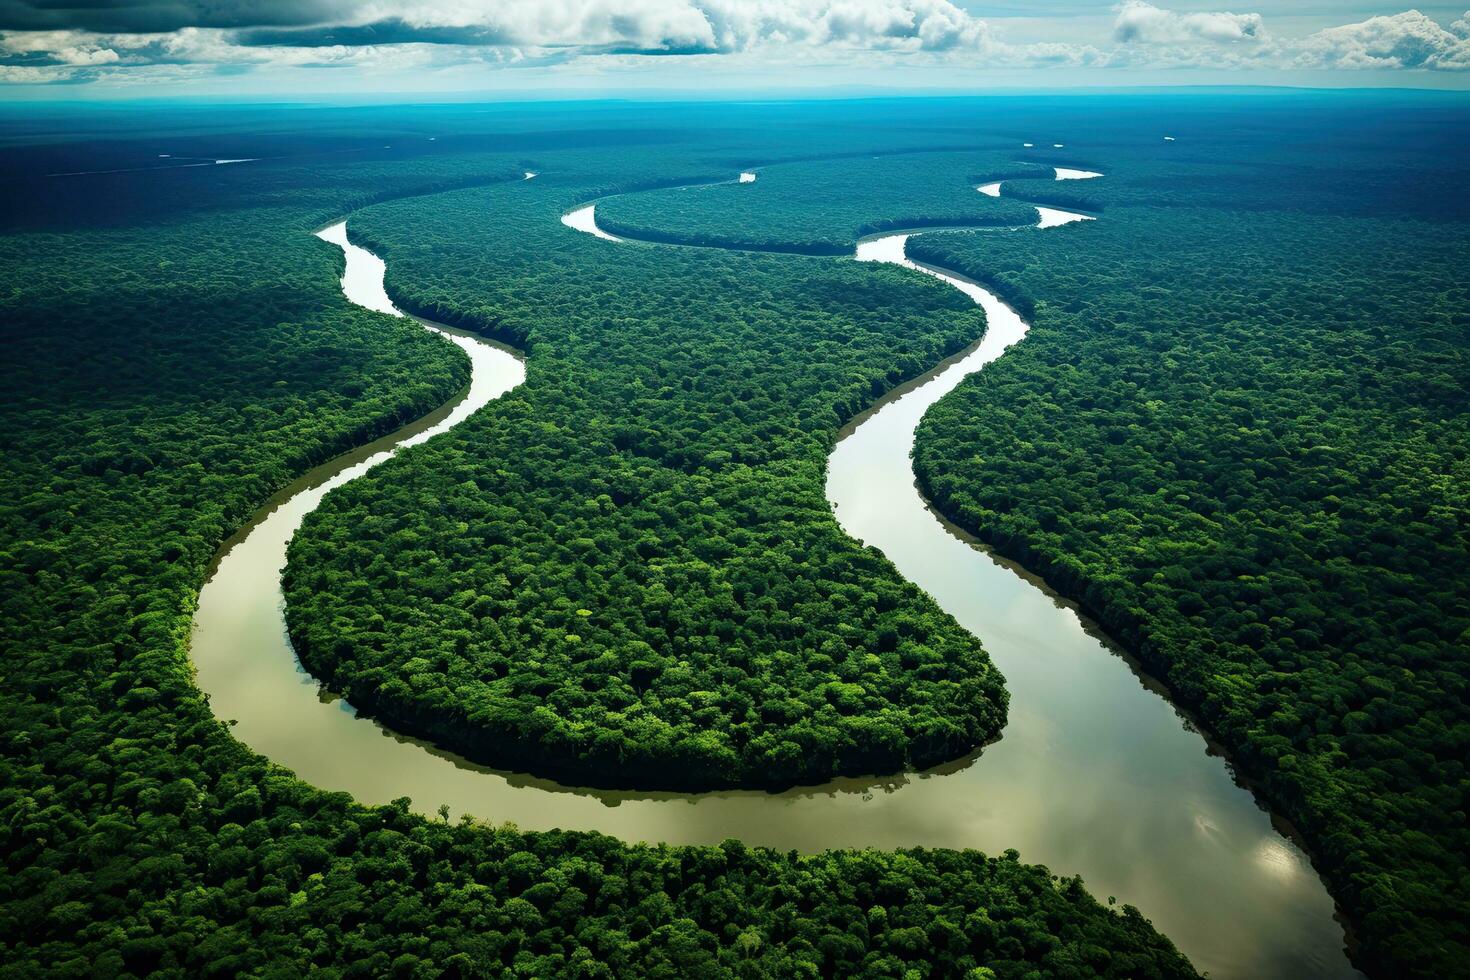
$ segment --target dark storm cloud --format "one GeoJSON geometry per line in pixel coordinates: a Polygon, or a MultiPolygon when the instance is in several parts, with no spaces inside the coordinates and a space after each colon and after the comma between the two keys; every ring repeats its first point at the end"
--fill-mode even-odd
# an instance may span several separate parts
{"type": "MultiPolygon", "coordinates": [[[[234,43],[248,47],[299,47],[364,46],[412,43],[450,45],[484,46],[516,44],[517,40],[505,31],[479,26],[417,26],[395,18],[362,25],[333,25],[302,28],[259,28],[240,31],[233,36],[234,43]]],[[[669,42],[652,45],[613,44],[601,45],[577,45],[580,54],[639,55],[648,56],[710,54],[722,50],[715,46],[669,42]]]]}
{"type": "Polygon", "coordinates": [[[455,45],[491,45],[509,43],[509,39],[501,32],[477,26],[414,26],[395,18],[369,24],[350,26],[322,26],[292,29],[264,28],[241,31],[235,37],[235,43],[245,46],[323,47],[340,45],[358,46],[411,43],[455,45]]]}
{"type": "Polygon", "coordinates": [[[187,27],[241,28],[298,26],[324,22],[348,12],[352,5],[340,0],[90,0],[0,0],[0,30],[82,30],[109,33],[152,33],[172,31],[187,27]]]}

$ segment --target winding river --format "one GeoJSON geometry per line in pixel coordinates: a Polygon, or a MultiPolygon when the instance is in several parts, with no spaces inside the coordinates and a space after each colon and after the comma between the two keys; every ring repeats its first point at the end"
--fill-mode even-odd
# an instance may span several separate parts
{"type": "MultiPolygon", "coordinates": [[[[302,670],[286,635],[279,578],[290,536],[326,493],[407,447],[443,432],[524,380],[525,368],[513,350],[424,320],[471,356],[474,380],[457,399],[400,431],[318,468],[277,494],[221,551],[201,594],[191,646],[199,683],[240,740],[321,788],[347,791],[370,805],[409,795],[424,813],[445,802],[453,810],[530,829],[595,829],[633,842],[712,843],[735,836],[753,844],[812,851],[833,847],[974,847],[993,853],[1016,847],[1024,859],[1083,877],[1095,895],[1136,905],[1194,961],[1215,977],[1353,977],[1332,902],[1302,851],[1279,830],[1203,738],[1095,628],[1033,576],[992,555],[931,511],[914,485],[909,458],[916,426],[927,408],[1026,335],[1027,323],[986,289],[953,273],[911,263],[905,256],[906,232],[860,242],[857,260],[895,263],[941,279],[983,306],[989,325],[984,340],[891,394],[847,427],[829,460],[827,495],[844,530],[881,551],[983,642],[1011,691],[1009,722],[999,743],[937,770],[876,779],[845,779],[777,794],[743,790],[689,795],[585,790],[478,766],[361,717],[302,670]]],[[[318,233],[346,253],[345,296],[361,306],[400,317],[383,289],[383,262],[348,241],[345,221],[318,233]]],[[[566,213],[563,223],[620,247],[669,247],[621,240],[597,227],[594,204],[566,213]]],[[[1038,228],[1067,224],[1089,217],[1039,207],[1038,228]]],[[[999,195],[998,183],[976,189],[999,195]]]]}

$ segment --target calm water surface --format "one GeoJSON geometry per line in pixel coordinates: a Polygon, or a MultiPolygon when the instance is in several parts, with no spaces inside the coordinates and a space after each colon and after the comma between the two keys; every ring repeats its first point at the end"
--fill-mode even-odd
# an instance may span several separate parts
{"type": "MultiPolygon", "coordinates": [[[[852,846],[977,848],[994,854],[1012,848],[1061,874],[1081,874],[1094,894],[1136,905],[1202,969],[1217,977],[1351,977],[1332,903],[1301,851],[1281,834],[1198,733],[1074,612],[1038,582],[975,546],[931,512],[913,484],[910,459],[914,430],[927,407],[1024,336],[1028,325],[982,287],[905,260],[903,233],[861,243],[858,260],[893,262],[945,280],[985,307],[990,327],[982,343],[892,396],[850,426],[830,458],[827,494],[844,530],[878,549],[983,641],[1011,691],[1010,718],[1002,739],[979,754],[933,771],[880,779],[847,779],[781,793],[648,794],[582,790],[475,765],[362,719],[303,672],[285,633],[279,577],[290,536],[328,490],[359,475],[397,450],[440,433],[522,381],[524,365],[506,349],[431,323],[472,357],[475,381],[457,403],[372,446],[313,471],[270,503],[259,519],[227,543],[201,595],[192,645],[200,685],[242,741],[320,787],[347,791],[368,804],[408,795],[424,813],[446,802],[453,810],[530,829],[595,829],[632,841],[714,843],[726,838],[803,851],[852,846]]],[[[399,316],[382,289],[383,262],[347,242],[345,224],[321,233],[347,252],[344,294],[359,305],[399,316]]],[[[652,247],[602,234],[590,205],[563,219],[570,227],[608,239],[607,248],[652,247]]],[[[1039,223],[1052,226],[1084,218],[1052,210],[1039,223]]]]}

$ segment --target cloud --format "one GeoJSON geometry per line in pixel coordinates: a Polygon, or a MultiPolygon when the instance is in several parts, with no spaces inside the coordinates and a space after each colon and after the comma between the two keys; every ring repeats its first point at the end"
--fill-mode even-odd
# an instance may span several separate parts
{"type": "Polygon", "coordinates": [[[234,43],[248,47],[307,47],[362,46],[415,43],[474,46],[492,46],[508,43],[506,38],[483,27],[469,26],[416,26],[395,18],[361,25],[316,26],[304,28],[255,28],[238,32],[233,37],[234,43]]]}
{"type": "Polygon", "coordinates": [[[1259,13],[1204,12],[1180,13],[1160,8],[1143,0],[1125,0],[1115,7],[1114,37],[1119,43],[1176,44],[1210,43],[1215,44],[1257,43],[1267,39],[1263,18],[1259,13]]]}
{"type": "Polygon", "coordinates": [[[76,71],[60,75],[46,68],[30,66],[19,66],[0,64],[0,84],[31,84],[52,85],[79,84],[93,81],[95,76],[84,71],[76,71]]]}
{"type": "MultiPolygon", "coordinates": [[[[392,4],[392,16],[351,23],[300,28],[246,30],[238,38],[249,45],[288,45],[425,43],[478,45],[575,46],[602,52],[670,53],[727,53],[765,46],[813,45],[867,49],[907,49],[933,51],[997,49],[987,24],[944,0],[619,0],[514,0],[472,7],[447,3],[392,4]]],[[[358,14],[375,15],[379,5],[369,4],[359,8],[358,14]]]]}
{"type": "Polygon", "coordinates": [[[115,64],[122,60],[118,52],[93,36],[79,32],[55,31],[51,32],[27,32],[0,37],[0,63],[14,65],[82,67],[115,64]]]}
{"type": "MultiPolygon", "coordinates": [[[[747,54],[777,62],[815,51],[831,63],[887,55],[956,62],[971,67],[1097,64],[1103,57],[1091,46],[1051,44],[1009,45],[996,38],[987,23],[945,0],[505,0],[499,3],[458,0],[354,0],[312,0],[297,13],[269,3],[259,9],[258,23],[243,23],[253,8],[226,0],[206,6],[149,4],[85,8],[71,27],[0,34],[0,58],[45,52],[46,64],[61,69],[110,64],[123,71],[149,65],[197,64],[236,68],[268,64],[296,67],[342,66],[354,63],[544,65],[599,56],[621,66],[631,57],[747,54]],[[119,22],[140,30],[93,30],[93,25],[119,22]],[[329,12],[335,16],[321,23],[297,23],[329,12]],[[427,46],[443,49],[438,54],[410,53],[427,46]]],[[[0,9],[11,12],[7,23],[61,20],[58,6],[42,3],[25,4],[26,17],[18,17],[16,0],[0,0],[0,9]]]]}
{"type": "Polygon", "coordinates": [[[1470,11],[1446,29],[1416,9],[1395,15],[1374,17],[1362,22],[1322,30],[1308,37],[1303,43],[1297,63],[1306,67],[1357,69],[1421,69],[1451,71],[1470,71],[1470,11]]]}
{"type": "Polygon", "coordinates": [[[1111,60],[1114,65],[1162,67],[1259,68],[1330,70],[1358,69],[1460,71],[1470,70],[1470,10],[1446,29],[1416,9],[1322,30],[1305,38],[1289,40],[1269,36],[1262,15],[1254,13],[1208,12],[1177,13],[1141,0],[1126,0],[1115,7],[1114,39],[1120,43],[1111,60]]]}
{"type": "Polygon", "coordinates": [[[252,26],[306,25],[324,23],[350,16],[357,4],[351,0],[72,0],[0,0],[0,31],[78,30],[99,33],[163,33],[189,27],[234,28],[252,26]]]}
{"type": "Polygon", "coordinates": [[[775,66],[877,70],[908,66],[972,69],[1071,67],[1337,70],[1357,68],[1453,71],[1470,69],[1470,12],[1446,28],[1415,10],[1338,27],[1295,40],[1270,35],[1260,13],[1171,11],[1144,0],[1122,0],[1115,8],[1110,43],[1015,43],[950,0],[0,0],[0,83],[183,78],[268,67],[458,72],[495,67],[546,67],[584,61],[591,71],[636,70],[652,57],[717,57],[734,70],[755,71],[775,66]]]}
{"type": "Polygon", "coordinates": [[[0,31],[85,31],[100,34],[160,34],[194,27],[237,30],[247,46],[422,43],[479,45],[568,46],[658,51],[727,52],[764,44],[824,44],[940,50],[982,46],[990,41],[987,24],[946,0],[498,0],[264,0],[80,0],[74,5],[54,0],[0,0],[0,31]]]}
{"type": "MultiPolygon", "coordinates": [[[[264,67],[360,67],[366,69],[432,67],[434,58],[420,46],[323,46],[270,49],[237,45],[226,31],[203,28],[188,28],[166,33],[101,35],[78,31],[12,32],[0,37],[0,65],[35,68],[29,72],[0,75],[0,81],[32,83],[89,81],[99,78],[98,69],[158,75],[157,68],[171,69],[166,77],[185,78],[201,74],[237,73],[264,67]]],[[[514,51],[495,48],[495,60],[503,63],[517,57],[514,51]]],[[[478,61],[480,49],[473,49],[472,54],[478,61]]]]}

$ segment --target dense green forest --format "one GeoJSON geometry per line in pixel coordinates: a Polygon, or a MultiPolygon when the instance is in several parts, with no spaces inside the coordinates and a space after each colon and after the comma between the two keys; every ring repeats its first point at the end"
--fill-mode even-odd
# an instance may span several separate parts
{"type": "Polygon", "coordinates": [[[1046,169],[1016,163],[1011,150],[982,152],[934,152],[828,157],[818,161],[797,161],[759,168],[755,183],[736,183],[733,173],[721,174],[726,183],[658,189],[609,199],[598,206],[598,224],[608,232],[642,240],[829,255],[851,255],[856,238],[898,227],[941,226],[1017,226],[1035,222],[1034,208],[976,193],[976,180],[1001,177],[1052,176],[1046,169]]]}
{"type": "MultiPolygon", "coordinates": [[[[335,285],[341,256],[308,232],[364,202],[506,180],[525,167],[550,168],[686,143],[708,113],[659,109],[473,112],[453,109],[296,111],[179,108],[175,128],[131,115],[4,114],[0,165],[12,193],[0,214],[4,479],[0,510],[0,836],[0,976],[389,975],[405,976],[588,975],[1181,976],[1193,971],[1137,913],[1103,907],[1073,881],[1016,860],[962,852],[784,854],[748,848],[633,847],[598,835],[531,832],[418,817],[405,802],[371,809],[309,786],[237,743],[192,682],[186,648],[191,610],[215,547],[273,491],[311,464],[446,399],[465,379],[461,357],[414,325],[349,308],[335,285]],[[265,157],[257,164],[48,179],[49,172],[153,166],[161,143],[178,155],[265,157]]],[[[743,459],[714,431],[691,454],[644,431],[623,433],[631,466],[657,469],[688,528],[727,470],[771,467],[770,487],[809,479],[837,417],[976,332],[980,321],[937,288],[815,267],[775,309],[823,316],[813,329],[853,331],[821,348],[832,364],[791,371],[795,410],[776,412],[774,396],[749,386],[760,423],[789,443],[787,462],[743,459]],[[868,322],[844,324],[842,289],[895,290],[933,311],[910,325],[899,320],[885,359],[868,322]]],[[[981,669],[981,653],[867,553],[810,532],[833,568],[872,584],[875,616],[876,657],[942,689],[942,680],[901,662],[921,628],[944,650],[981,669]]],[[[702,173],[770,132],[787,148],[813,131],[806,109],[775,108],[756,126],[736,113],[688,169],[702,173]]],[[[527,333],[535,371],[636,323],[583,315],[587,339],[527,333]]],[[[874,108],[824,107],[823,149],[873,143],[874,108]]],[[[946,108],[929,113],[936,146],[957,141],[946,108]]],[[[799,489],[780,501],[804,521],[819,501],[799,489]]],[[[692,562],[660,572],[676,582],[699,571],[692,562]]],[[[900,140],[914,139],[915,112],[905,107],[900,140]]],[[[690,270],[729,276],[717,263],[690,270]]]]}
{"type": "MultiPolygon", "coordinates": [[[[1470,589],[1470,403],[1470,294],[1465,279],[1470,227],[1449,208],[1423,221],[1432,204],[1367,213],[1360,202],[1331,207],[1342,183],[1372,199],[1371,171],[1282,170],[1278,184],[1234,180],[1231,168],[1198,166],[1217,183],[1192,206],[1201,176],[1118,161],[1114,178],[1086,189],[1107,205],[1107,221],[1030,236],[939,235],[911,241],[909,254],[988,282],[1035,317],[1026,343],[931,409],[919,432],[914,462],[922,487],[946,514],[1080,601],[1201,717],[1270,800],[1303,832],[1337,896],[1359,921],[1364,962],[1384,974],[1449,975],[1463,971],[1470,945],[1470,773],[1470,589]]],[[[1442,192],[1455,176],[1430,166],[1414,177],[1426,200],[1442,192]]]]}
{"type": "MultiPolygon", "coordinates": [[[[1463,963],[1470,938],[1467,669],[1470,646],[1470,519],[1466,427],[1470,304],[1463,275],[1470,239],[1454,144],[1400,146],[1387,133],[1362,138],[1314,128],[1302,145],[1250,141],[1223,154],[1110,145],[1080,160],[1066,150],[1027,150],[1020,170],[989,153],[990,170],[963,165],[964,154],[917,154],[898,171],[947,170],[951,181],[1007,177],[1005,196],[1103,213],[1108,220],[1044,234],[938,233],[910,240],[909,256],[986,282],[1037,322],[1034,337],[930,412],[915,452],[919,482],[946,514],[1086,605],[1193,709],[1304,835],[1337,894],[1360,922],[1361,958],[1377,971],[1443,975],[1463,963]],[[1035,178],[1035,163],[1105,169],[1110,180],[1076,185],[1035,178]]],[[[658,241],[840,252],[856,235],[884,226],[883,193],[899,201],[902,181],[865,178],[846,184],[855,162],[832,160],[762,167],[758,183],[633,194],[598,206],[604,228],[658,241]]],[[[906,199],[912,214],[932,215],[933,190],[906,199]]]]}
{"type": "Polygon", "coordinates": [[[592,176],[556,169],[535,181],[367,207],[352,217],[350,232],[389,260],[389,287],[402,306],[460,325],[481,325],[529,352],[527,383],[450,434],[333,495],[294,539],[286,581],[288,621],[303,661],[357,706],[481,761],[585,784],[674,790],[741,785],[778,788],[832,777],[928,766],[960,756],[1001,731],[1004,690],[973,637],[838,528],[823,494],[822,469],[840,425],[880,393],[972,342],[984,331],[982,313],[951,290],[898,271],[816,259],[614,245],[562,228],[557,216],[610,171],[604,160],[592,176]]]}

